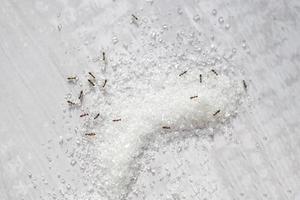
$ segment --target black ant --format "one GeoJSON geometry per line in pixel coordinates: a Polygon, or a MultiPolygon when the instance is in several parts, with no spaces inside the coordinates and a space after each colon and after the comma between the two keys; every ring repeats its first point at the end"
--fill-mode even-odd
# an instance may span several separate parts
{"type": "Polygon", "coordinates": [[[219,113],[220,113],[220,110],[218,110],[212,115],[215,116],[219,113]]]}
{"type": "Polygon", "coordinates": [[[187,71],[185,71],[180,74],[178,75],[181,76],[187,73],[187,71]]]}

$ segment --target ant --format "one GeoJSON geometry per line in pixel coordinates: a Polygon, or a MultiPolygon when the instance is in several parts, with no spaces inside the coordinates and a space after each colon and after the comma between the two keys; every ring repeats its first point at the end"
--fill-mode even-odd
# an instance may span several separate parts
{"type": "Polygon", "coordinates": [[[215,116],[219,113],[220,113],[220,110],[218,110],[212,115],[215,116]]]}
{"type": "Polygon", "coordinates": [[[185,71],[180,74],[178,75],[181,76],[187,73],[187,71],[185,71]]]}
{"type": "Polygon", "coordinates": [[[218,76],[218,74],[214,69],[210,70],[217,76],[218,76]]]}

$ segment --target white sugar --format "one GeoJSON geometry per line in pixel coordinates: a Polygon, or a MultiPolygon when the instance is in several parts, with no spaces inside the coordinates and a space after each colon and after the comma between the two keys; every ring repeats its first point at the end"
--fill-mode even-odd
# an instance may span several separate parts
{"type": "Polygon", "coordinates": [[[147,145],[149,138],[155,137],[162,132],[168,132],[172,135],[172,131],[191,130],[197,128],[206,128],[209,123],[212,127],[215,123],[222,121],[235,112],[242,88],[240,84],[223,75],[207,74],[203,79],[202,83],[197,80],[191,80],[185,79],[184,81],[178,80],[178,76],[169,82],[173,82],[160,91],[155,93],[149,93],[142,97],[136,97],[123,101],[117,102],[113,110],[115,118],[121,119],[121,121],[112,121],[113,119],[106,122],[104,130],[102,134],[102,139],[96,144],[99,151],[99,157],[100,161],[104,167],[106,184],[108,191],[112,189],[120,192],[129,183],[132,174],[130,165],[134,157],[139,155],[143,146],[147,145]]]}

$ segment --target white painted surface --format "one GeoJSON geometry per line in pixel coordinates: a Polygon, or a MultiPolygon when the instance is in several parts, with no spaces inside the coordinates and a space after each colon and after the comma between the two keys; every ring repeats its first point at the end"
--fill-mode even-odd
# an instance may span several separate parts
{"type": "MultiPolygon", "coordinates": [[[[300,61],[299,18],[300,2],[296,0],[284,1],[170,1],[102,1],[36,1],[32,0],[22,1],[1,0],[0,17],[0,70],[0,134],[1,138],[0,155],[0,199],[8,200],[23,199],[52,199],[54,195],[61,199],[81,199],[95,196],[96,192],[90,191],[92,177],[87,177],[88,173],[82,173],[78,163],[74,166],[69,164],[77,158],[85,143],[78,147],[73,145],[79,136],[74,133],[74,129],[79,123],[75,114],[70,113],[73,117],[69,119],[69,111],[62,112],[67,106],[63,97],[70,91],[76,94],[78,90],[66,82],[66,77],[72,74],[98,70],[97,76],[116,81],[107,88],[115,91],[123,98],[149,90],[147,79],[128,77],[133,73],[137,74],[139,68],[125,68],[123,72],[103,71],[103,64],[92,61],[105,49],[111,62],[122,58],[120,66],[126,56],[115,53],[122,51],[124,44],[128,44],[130,50],[140,47],[149,41],[148,32],[159,32],[164,23],[173,28],[161,37],[166,41],[179,31],[196,30],[202,33],[203,38],[202,48],[210,47],[211,35],[215,36],[215,43],[219,53],[228,56],[233,48],[237,48],[237,53],[230,61],[248,82],[248,90],[249,100],[241,106],[239,115],[225,126],[214,130],[216,134],[213,141],[205,137],[174,138],[170,141],[162,139],[154,145],[159,146],[158,150],[149,150],[142,159],[145,164],[127,199],[176,199],[280,199],[298,199],[300,188],[300,117],[300,78],[300,61]],[[144,35],[140,28],[130,23],[132,13],[148,21],[149,27],[144,35]],[[140,86],[135,90],[125,90],[126,83],[135,83],[140,86]],[[117,36],[120,42],[113,46],[113,36],[117,36]],[[63,147],[59,143],[59,135],[64,137],[63,147]],[[217,23],[220,16],[226,21],[222,24],[217,23]],[[192,19],[197,13],[200,17],[200,21],[192,19]],[[213,9],[217,9],[217,17],[211,14],[213,9]],[[227,23],[231,24],[229,31],[224,27],[227,23]],[[178,15],[178,8],[182,9],[182,14],[178,15]],[[244,49],[242,40],[246,40],[244,49]],[[65,193],[63,198],[60,191],[65,193]]],[[[161,77],[173,72],[177,74],[188,66],[180,66],[176,69],[164,67],[168,61],[159,61],[161,66],[150,68],[149,76],[158,82],[154,89],[160,90],[161,77]]],[[[119,98],[108,91],[106,95],[113,100],[119,98]]],[[[212,130],[203,130],[204,135],[212,130]]],[[[187,55],[188,59],[198,58],[191,56],[187,55]]]]}

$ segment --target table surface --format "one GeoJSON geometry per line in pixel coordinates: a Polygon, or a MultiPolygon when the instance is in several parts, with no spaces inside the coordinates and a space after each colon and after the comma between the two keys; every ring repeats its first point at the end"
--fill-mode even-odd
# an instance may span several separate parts
{"type": "MultiPolygon", "coordinates": [[[[181,26],[190,26],[205,35],[214,35],[220,48],[229,49],[236,48],[237,54],[231,62],[241,70],[248,84],[248,96],[240,112],[226,127],[218,132],[213,139],[191,137],[164,143],[157,151],[148,152],[147,155],[152,157],[140,173],[127,199],[290,199],[300,199],[300,29],[300,0],[204,0],[200,1],[166,0],[162,1],[100,0],[51,0],[1,0],[0,23],[0,111],[0,134],[1,138],[0,153],[0,199],[6,200],[29,199],[75,199],[79,196],[78,191],[89,186],[81,186],[80,170],[75,166],[70,165],[70,153],[59,146],[59,136],[68,137],[76,122],[64,112],[65,106],[64,97],[71,89],[66,80],[67,75],[83,72],[82,65],[88,70],[94,68],[92,60],[102,49],[114,46],[114,36],[118,35],[118,46],[125,40],[129,43],[140,42],[137,34],[130,29],[130,25],[123,27],[120,21],[127,17],[129,22],[131,13],[135,13],[142,18],[157,16],[162,17],[158,23],[172,25],[174,30],[180,32],[181,26]],[[221,15],[225,19],[224,23],[217,22],[221,15]],[[211,15],[214,8],[217,12],[217,16],[211,15]],[[174,23],[174,15],[181,17],[176,17],[178,24],[174,23]],[[231,27],[226,28],[227,22],[231,27]],[[198,23],[197,14],[200,18],[198,23]]],[[[67,151],[72,151],[72,146],[67,151]]]]}

